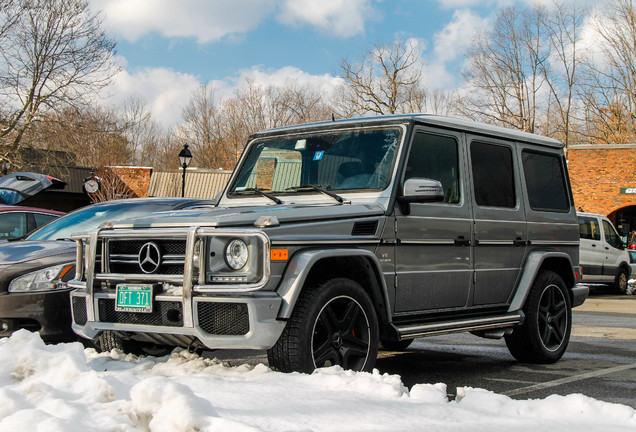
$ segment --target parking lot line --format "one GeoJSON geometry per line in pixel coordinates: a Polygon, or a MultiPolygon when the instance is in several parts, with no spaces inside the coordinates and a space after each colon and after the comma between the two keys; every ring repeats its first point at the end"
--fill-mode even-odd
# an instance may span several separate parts
{"type": "Polygon", "coordinates": [[[501,393],[507,396],[514,396],[548,388],[560,386],[561,385],[596,377],[607,375],[618,372],[631,369],[636,369],[636,364],[630,364],[626,365],[622,365],[600,370],[585,373],[550,381],[516,389],[501,393]]]}
{"type": "Polygon", "coordinates": [[[572,337],[581,337],[602,338],[609,339],[632,340],[636,340],[636,329],[619,327],[604,327],[588,326],[574,325],[572,328],[572,337]]]}

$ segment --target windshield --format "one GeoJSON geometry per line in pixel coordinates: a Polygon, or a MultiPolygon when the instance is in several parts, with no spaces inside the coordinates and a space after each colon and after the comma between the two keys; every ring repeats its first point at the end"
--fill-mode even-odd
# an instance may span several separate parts
{"type": "Polygon", "coordinates": [[[245,192],[257,194],[256,190],[279,194],[310,190],[319,193],[314,190],[300,187],[310,185],[329,190],[341,191],[348,190],[377,190],[387,188],[390,179],[394,158],[401,133],[401,129],[362,129],[333,131],[274,139],[255,143],[250,149],[234,183],[229,190],[228,196],[245,195],[245,192]]]}
{"type": "Polygon", "coordinates": [[[112,222],[120,220],[142,216],[155,212],[164,211],[174,208],[174,204],[163,203],[135,202],[119,202],[115,201],[111,202],[98,204],[86,207],[62,217],[35,231],[25,239],[30,240],[49,240],[70,239],[72,234],[90,231],[95,229],[105,222],[112,222]]]}

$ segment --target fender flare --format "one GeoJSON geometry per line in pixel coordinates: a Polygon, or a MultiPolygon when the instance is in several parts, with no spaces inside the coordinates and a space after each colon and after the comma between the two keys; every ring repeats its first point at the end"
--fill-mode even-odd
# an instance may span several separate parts
{"type": "Polygon", "coordinates": [[[360,249],[329,249],[325,250],[314,250],[302,251],[294,255],[290,261],[282,277],[282,281],[277,291],[278,295],[282,298],[282,303],[278,315],[278,319],[289,319],[307,278],[314,265],[321,260],[327,258],[350,257],[361,257],[369,260],[374,268],[376,274],[373,276],[378,280],[379,285],[386,307],[384,312],[388,319],[389,313],[389,301],[387,289],[379,261],[374,253],[368,250],[360,249]]]}
{"type": "MultiPolygon", "coordinates": [[[[544,262],[548,259],[557,258],[555,259],[566,260],[569,264],[569,270],[571,274],[571,280],[576,281],[574,271],[571,259],[567,253],[554,251],[531,251],[524,264],[524,269],[514,296],[509,307],[508,312],[514,312],[522,309],[532,286],[544,262]]],[[[573,294],[573,306],[582,304],[587,296],[587,286],[584,291],[579,285],[567,286],[567,287],[573,294]],[[583,294],[582,291],[586,292],[582,302],[579,297],[583,294]]]]}

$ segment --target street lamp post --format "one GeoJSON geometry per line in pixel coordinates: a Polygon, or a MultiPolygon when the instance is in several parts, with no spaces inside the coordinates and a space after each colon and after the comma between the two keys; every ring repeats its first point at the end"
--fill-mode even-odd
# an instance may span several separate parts
{"type": "Polygon", "coordinates": [[[184,197],[185,191],[185,183],[186,169],[190,162],[192,158],[192,153],[190,152],[188,144],[184,144],[183,148],[179,154],[179,159],[183,169],[182,178],[182,197],[184,197]]]}

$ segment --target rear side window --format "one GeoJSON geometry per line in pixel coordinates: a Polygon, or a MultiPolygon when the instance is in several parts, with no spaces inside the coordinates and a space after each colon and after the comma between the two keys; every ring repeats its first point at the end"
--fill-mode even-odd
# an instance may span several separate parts
{"type": "Polygon", "coordinates": [[[471,158],[475,198],[477,205],[484,207],[493,207],[512,208],[516,207],[516,200],[513,167],[512,151],[509,147],[477,142],[471,143],[471,158]]]}
{"type": "Polygon", "coordinates": [[[39,227],[46,224],[51,221],[57,218],[59,216],[54,215],[37,213],[34,213],[36,227],[39,227]]]}
{"type": "Polygon", "coordinates": [[[578,219],[580,235],[580,238],[584,239],[595,240],[600,240],[600,228],[597,220],[594,218],[582,216],[579,216],[578,219]]]}
{"type": "Polygon", "coordinates": [[[570,209],[566,185],[566,180],[560,156],[524,151],[522,154],[522,160],[525,179],[528,191],[528,197],[530,205],[533,210],[566,212],[570,209]]]}

